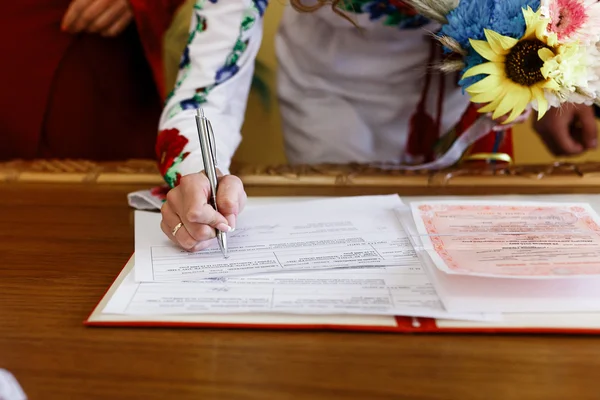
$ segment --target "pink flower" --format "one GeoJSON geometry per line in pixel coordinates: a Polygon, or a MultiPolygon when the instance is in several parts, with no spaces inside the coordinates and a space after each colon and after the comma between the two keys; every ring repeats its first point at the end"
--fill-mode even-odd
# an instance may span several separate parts
{"type": "Polygon", "coordinates": [[[548,28],[550,32],[556,33],[560,42],[569,41],[579,41],[585,45],[597,42],[600,38],[600,2],[597,0],[551,0],[549,5],[549,9],[551,22],[548,28]]]}

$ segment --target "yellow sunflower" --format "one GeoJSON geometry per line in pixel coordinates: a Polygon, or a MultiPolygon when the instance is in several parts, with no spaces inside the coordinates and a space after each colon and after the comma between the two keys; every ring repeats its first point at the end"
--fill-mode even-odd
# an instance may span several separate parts
{"type": "Polygon", "coordinates": [[[489,62],[478,65],[470,69],[464,74],[465,78],[483,74],[489,76],[465,89],[474,103],[489,103],[478,111],[484,113],[493,112],[494,120],[509,113],[511,113],[504,123],[510,123],[522,114],[530,103],[537,100],[539,119],[545,114],[548,108],[548,103],[543,90],[558,90],[559,86],[554,79],[541,72],[545,62],[540,55],[541,50],[546,60],[548,51],[555,52],[554,47],[558,46],[556,34],[548,34],[547,29],[550,20],[542,17],[541,11],[535,12],[529,7],[523,10],[527,29],[522,38],[516,39],[502,35],[492,30],[484,30],[487,41],[479,40],[470,40],[473,49],[489,62]]]}

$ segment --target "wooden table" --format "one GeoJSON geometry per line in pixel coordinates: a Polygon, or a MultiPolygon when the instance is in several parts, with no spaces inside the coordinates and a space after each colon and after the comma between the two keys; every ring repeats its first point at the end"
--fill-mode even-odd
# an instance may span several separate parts
{"type": "Polygon", "coordinates": [[[147,185],[50,184],[0,183],[0,366],[14,373],[31,400],[204,399],[350,399],[437,400],[502,399],[577,400],[600,399],[600,337],[433,335],[410,335],[321,332],[287,332],[228,330],[88,328],[81,325],[133,251],[133,218],[125,197],[128,192],[147,185]]]}

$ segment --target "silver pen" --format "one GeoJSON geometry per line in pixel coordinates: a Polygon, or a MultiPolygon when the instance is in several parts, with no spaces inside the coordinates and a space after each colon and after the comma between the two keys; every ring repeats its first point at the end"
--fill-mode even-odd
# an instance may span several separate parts
{"type": "MultiPolygon", "coordinates": [[[[200,147],[203,160],[205,173],[209,181],[211,192],[209,199],[209,204],[218,212],[216,197],[218,186],[216,147],[214,139],[214,135],[210,121],[204,116],[204,112],[201,108],[197,110],[196,121],[199,137],[200,147]]],[[[225,258],[228,258],[227,234],[217,229],[216,235],[219,247],[225,258]]]]}

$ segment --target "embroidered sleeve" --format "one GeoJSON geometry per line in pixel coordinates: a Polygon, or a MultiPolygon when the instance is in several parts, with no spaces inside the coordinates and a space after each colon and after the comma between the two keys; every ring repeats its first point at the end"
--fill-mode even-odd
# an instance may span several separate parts
{"type": "Polygon", "coordinates": [[[177,81],[173,90],[168,97],[161,117],[156,147],[160,172],[171,187],[177,184],[181,176],[201,171],[203,167],[194,115],[198,107],[202,106],[213,127],[217,151],[218,168],[224,173],[228,173],[232,157],[241,140],[240,132],[246,108],[246,104],[254,71],[254,62],[262,41],[262,16],[267,5],[267,0],[197,0],[194,7],[189,38],[180,62],[177,81]]]}

